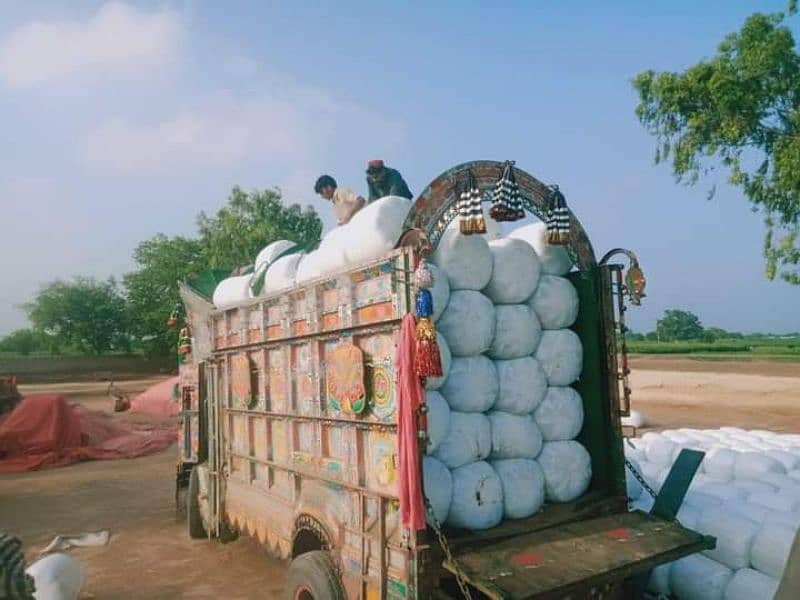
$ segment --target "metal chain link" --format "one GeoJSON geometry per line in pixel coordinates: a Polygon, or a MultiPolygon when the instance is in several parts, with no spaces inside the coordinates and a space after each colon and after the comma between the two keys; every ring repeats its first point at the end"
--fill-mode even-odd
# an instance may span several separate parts
{"type": "Polygon", "coordinates": [[[653,489],[646,481],[643,475],[642,476],[629,460],[625,457],[625,464],[626,466],[637,480],[652,498],[655,499],[657,494],[653,489]]]}
{"type": "Polygon", "coordinates": [[[453,567],[455,571],[456,580],[461,592],[466,600],[472,600],[471,594],[468,587],[466,578],[451,551],[447,540],[441,528],[441,526],[433,511],[432,507],[427,497],[424,498],[426,509],[430,517],[431,524],[437,536],[440,545],[446,556],[447,560],[453,567]]]}

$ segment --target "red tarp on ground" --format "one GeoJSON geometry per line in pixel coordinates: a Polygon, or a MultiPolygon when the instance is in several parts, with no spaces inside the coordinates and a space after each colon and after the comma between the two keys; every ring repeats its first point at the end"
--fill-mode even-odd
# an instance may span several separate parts
{"type": "Polygon", "coordinates": [[[178,438],[174,423],[168,422],[153,424],[123,422],[111,414],[87,409],[80,405],[69,405],[61,395],[32,395],[24,398],[20,404],[0,422],[0,473],[13,473],[68,465],[83,460],[102,460],[139,457],[159,452],[170,446],[178,438]]]}
{"type": "Polygon", "coordinates": [[[131,406],[130,411],[134,412],[150,414],[158,416],[175,416],[181,413],[181,405],[174,396],[174,387],[179,383],[179,378],[176,376],[167,379],[151,387],[137,395],[131,401],[131,406]]]}

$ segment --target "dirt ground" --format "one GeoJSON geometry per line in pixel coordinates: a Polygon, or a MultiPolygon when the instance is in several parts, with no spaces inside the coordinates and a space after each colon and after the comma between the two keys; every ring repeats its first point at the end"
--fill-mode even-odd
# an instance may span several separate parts
{"type": "MultiPolygon", "coordinates": [[[[70,550],[71,554],[83,562],[88,572],[84,598],[116,600],[188,598],[266,599],[282,597],[285,563],[267,557],[248,537],[228,544],[189,540],[184,523],[176,518],[174,499],[174,474],[176,449],[150,457],[121,461],[83,463],[65,468],[12,476],[0,476],[0,529],[22,537],[30,561],[55,535],[109,529],[113,535],[107,547],[70,550]]],[[[650,427],[716,427],[734,424],[745,428],[800,432],[800,363],[705,361],[668,357],[645,357],[633,360],[633,407],[642,412],[650,427]]],[[[29,387],[22,391],[59,391],[94,409],[109,409],[110,403],[105,395],[106,384],[79,383],[29,387]]],[[[119,385],[132,392],[156,381],[132,381],[119,385]]]]}

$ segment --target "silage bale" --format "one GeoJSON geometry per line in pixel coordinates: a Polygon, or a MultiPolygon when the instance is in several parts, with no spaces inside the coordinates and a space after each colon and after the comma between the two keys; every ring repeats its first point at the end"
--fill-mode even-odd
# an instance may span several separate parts
{"type": "Polygon", "coordinates": [[[473,462],[485,459],[489,456],[492,448],[492,439],[490,422],[486,415],[479,413],[466,413],[451,411],[450,418],[450,426],[446,435],[433,455],[451,469],[473,462]]]}
{"type": "MultiPolygon", "coordinates": [[[[439,524],[444,524],[448,516],[452,499],[453,487],[452,476],[448,468],[440,461],[430,456],[424,456],[423,461],[423,478],[424,494],[430,504],[434,516],[439,524]]],[[[428,522],[434,524],[430,514],[426,514],[428,522]]]]}
{"type": "Polygon", "coordinates": [[[637,510],[641,511],[645,513],[649,513],[652,508],[654,504],[654,499],[648,494],[644,493],[639,496],[639,498],[631,503],[631,510],[637,510]]]}
{"type": "Polygon", "coordinates": [[[575,441],[544,442],[537,460],[544,474],[546,495],[547,500],[553,502],[568,502],[577,498],[587,490],[591,481],[591,459],[587,450],[579,443],[575,441]]]}
{"type": "Polygon", "coordinates": [[[299,285],[346,270],[347,266],[347,261],[345,257],[344,250],[341,246],[335,244],[331,244],[325,247],[320,246],[320,248],[303,256],[298,264],[296,274],[296,283],[299,285]]]}
{"type": "Polygon", "coordinates": [[[657,465],[663,466],[670,465],[672,461],[672,457],[677,446],[674,442],[664,437],[653,437],[649,443],[645,452],[648,461],[657,465]]]}
{"type": "Polygon", "coordinates": [[[547,377],[549,386],[568,386],[577,380],[581,374],[583,359],[581,342],[578,336],[572,330],[564,329],[563,330],[547,331],[542,332],[541,339],[534,355],[540,363],[547,377]]]}
{"type": "Polygon", "coordinates": [[[220,309],[227,309],[238,305],[246,301],[252,297],[250,286],[252,274],[230,277],[222,280],[215,288],[212,299],[214,306],[220,309]]]}
{"type": "Polygon", "coordinates": [[[657,484],[657,480],[660,473],[663,468],[661,465],[644,460],[639,462],[639,471],[644,477],[648,484],[652,487],[657,484]]]}
{"type": "Polygon", "coordinates": [[[793,512],[798,508],[798,499],[788,493],[777,492],[763,493],[759,492],[750,494],[747,498],[749,502],[763,506],[776,511],[793,512]]]}
{"type": "Polygon", "coordinates": [[[435,391],[426,391],[427,419],[427,434],[428,438],[427,453],[431,454],[435,453],[441,443],[446,437],[449,430],[451,410],[447,402],[439,392],[435,391]]]}
{"type": "Polygon", "coordinates": [[[556,387],[550,386],[547,390],[545,397],[534,413],[534,418],[544,441],[572,440],[581,432],[584,417],[583,402],[578,392],[573,387],[556,387]]]}
{"type": "Polygon", "coordinates": [[[499,476],[485,460],[460,466],[452,471],[453,485],[453,495],[447,522],[449,526],[475,530],[487,529],[496,526],[501,522],[504,510],[502,486],[499,476]]]}
{"type": "Polygon", "coordinates": [[[637,461],[637,463],[646,459],[645,453],[643,449],[635,446],[631,446],[628,442],[632,441],[628,438],[623,445],[624,453],[626,458],[637,461]]]}
{"type": "Polygon", "coordinates": [[[367,205],[356,213],[346,226],[349,231],[350,241],[345,247],[345,253],[348,263],[352,265],[366,262],[384,255],[395,247],[403,232],[403,225],[411,205],[411,201],[405,198],[397,196],[386,196],[367,205]]]}
{"type": "Polygon", "coordinates": [[[672,563],[665,563],[656,567],[651,571],[646,590],[652,594],[658,595],[669,596],[671,589],[669,579],[672,563]]]}
{"type": "Polygon", "coordinates": [[[685,495],[684,503],[695,507],[701,511],[701,512],[707,509],[714,509],[720,507],[723,502],[720,498],[696,491],[690,491],[685,495]]]}
{"type": "Polygon", "coordinates": [[[441,366],[443,375],[440,377],[427,377],[425,381],[425,390],[438,390],[443,386],[449,375],[452,364],[452,356],[447,342],[443,335],[437,331],[436,334],[437,340],[437,344],[439,348],[441,366]]]}
{"type": "Polygon", "coordinates": [[[255,261],[254,267],[256,271],[263,265],[272,263],[279,256],[297,245],[295,242],[284,240],[278,240],[264,247],[258,254],[255,261]]]}
{"type": "Polygon", "coordinates": [[[483,292],[496,304],[516,304],[524,302],[530,298],[539,283],[540,267],[539,260],[531,246],[520,239],[506,238],[489,242],[493,263],[491,277],[483,292]]]}
{"type": "Polygon", "coordinates": [[[680,507],[676,516],[677,520],[685,527],[692,530],[696,529],[698,520],[702,511],[693,505],[684,503],[680,507]]]}
{"type": "Polygon", "coordinates": [[[541,336],[541,328],[534,313],[525,304],[513,304],[511,305],[496,305],[495,310],[495,321],[494,336],[487,354],[493,358],[505,360],[519,358],[532,354],[536,349],[541,336]]]}
{"type": "Polygon", "coordinates": [[[717,510],[712,509],[703,511],[697,521],[697,529],[702,533],[716,537],[717,541],[714,549],[703,551],[706,556],[721,563],[734,570],[750,566],[750,552],[754,539],[760,528],[758,523],[735,514],[730,514],[717,510]]]}
{"type": "Polygon", "coordinates": [[[542,436],[531,415],[515,415],[495,410],[488,413],[488,417],[491,425],[492,448],[490,456],[493,460],[500,459],[523,458],[535,459],[542,447],[542,436]]]}
{"type": "Polygon", "coordinates": [[[463,412],[484,412],[488,410],[494,405],[498,395],[499,386],[497,370],[494,363],[488,358],[482,355],[452,358],[449,376],[439,391],[440,391],[452,409],[463,412]]]}
{"type": "Polygon", "coordinates": [[[755,522],[761,525],[765,523],[771,511],[763,506],[751,503],[745,500],[729,500],[722,503],[721,510],[730,514],[735,514],[755,522]]]}
{"type": "Polygon", "coordinates": [[[433,285],[430,289],[433,303],[432,319],[435,324],[446,309],[449,302],[451,290],[449,282],[446,273],[441,269],[431,262],[427,264],[433,279],[433,285]]]}
{"type": "Polygon", "coordinates": [[[733,479],[735,466],[738,453],[730,449],[719,447],[710,449],[703,459],[705,473],[714,478],[724,481],[728,481],[733,479]]]}
{"type": "Polygon", "coordinates": [[[743,491],[734,487],[729,484],[715,481],[712,481],[697,487],[698,491],[707,495],[717,497],[720,501],[733,500],[742,500],[748,495],[743,491]]]}
{"type": "Polygon", "coordinates": [[[522,240],[531,245],[539,258],[543,273],[548,274],[562,276],[569,272],[573,264],[566,247],[559,245],[549,245],[547,228],[543,221],[519,227],[509,233],[508,237],[522,240]]]}
{"type": "Polygon", "coordinates": [[[754,568],[772,577],[779,579],[781,578],[796,535],[795,529],[789,526],[777,523],[766,523],[757,534],[751,547],[750,562],[754,568]]]}
{"type": "MultiPolygon", "coordinates": [[[[626,485],[627,498],[632,501],[637,500],[642,493],[643,488],[641,484],[632,472],[630,468],[626,465],[625,469],[626,485]]],[[[637,461],[633,459],[628,459],[634,469],[641,474],[640,467],[637,461]]]]}
{"type": "Polygon", "coordinates": [[[796,468],[800,462],[800,457],[790,452],[782,450],[773,449],[766,451],[766,455],[782,463],[787,472],[796,468]]]}
{"type": "Polygon", "coordinates": [[[297,269],[300,262],[305,255],[304,253],[295,253],[281,257],[276,260],[268,267],[264,277],[264,284],[260,296],[264,296],[272,293],[290,288],[295,285],[297,269]]]}
{"type": "Polygon", "coordinates": [[[787,472],[787,476],[799,482],[800,482],[800,469],[794,469],[792,470],[787,472]]]}
{"type": "Polygon", "coordinates": [[[495,333],[495,307],[486,296],[476,291],[461,290],[451,292],[448,305],[437,323],[437,328],[447,340],[452,356],[472,356],[480,354],[490,349],[495,333]]]}
{"type": "Polygon", "coordinates": [[[482,290],[490,280],[492,273],[492,255],[487,242],[483,237],[475,235],[463,235],[456,229],[446,229],[432,257],[432,262],[441,268],[447,274],[451,290],[482,290]]]}
{"type": "Polygon", "coordinates": [[[534,292],[528,301],[528,306],[533,310],[540,322],[543,330],[553,330],[571,327],[577,318],[579,307],[577,291],[571,282],[566,278],[550,275],[542,275],[534,292]]]}
{"type": "Polygon", "coordinates": [[[746,568],[736,571],[727,585],[724,595],[724,600],[769,600],[773,598],[777,591],[780,581],[750,568],[746,568]]]}
{"type": "Polygon", "coordinates": [[[800,482],[792,478],[788,475],[773,473],[768,473],[761,476],[760,481],[767,483],[774,486],[779,490],[784,491],[793,496],[800,498],[800,482]]]}
{"type": "Polygon", "coordinates": [[[765,482],[745,479],[738,480],[735,480],[730,483],[733,487],[746,493],[746,494],[761,493],[774,493],[777,489],[776,487],[765,482]]]}
{"type": "Polygon", "coordinates": [[[782,511],[768,510],[767,515],[764,521],[764,525],[771,524],[775,524],[790,528],[791,529],[796,532],[800,529],[800,516],[796,513],[791,513],[782,511]]]}
{"type": "Polygon", "coordinates": [[[499,389],[494,408],[513,414],[528,414],[536,409],[544,398],[547,391],[547,384],[546,375],[537,360],[532,357],[528,356],[519,359],[503,360],[498,360],[494,362],[496,369],[499,389]]]}
{"type": "Polygon", "coordinates": [[[674,562],[670,571],[670,585],[672,592],[677,598],[691,600],[722,600],[726,587],[733,575],[733,571],[724,565],[700,554],[694,554],[674,562]]]}
{"type": "Polygon", "coordinates": [[[538,512],[544,503],[545,491],[544,476],[540,467],[535,460],[525,459],[505,459],[491,461],[491,465],[497,473],[501,482],[503,493],[504,518],[517,519],[526,518],[538,512]]]}

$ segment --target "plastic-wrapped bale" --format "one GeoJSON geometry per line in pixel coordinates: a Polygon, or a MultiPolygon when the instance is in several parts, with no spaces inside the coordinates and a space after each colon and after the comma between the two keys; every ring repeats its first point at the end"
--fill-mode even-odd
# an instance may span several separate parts
{"type": "Polygon", "coordinates": [[[451,290],[481,290],[486,287],[491,277],[492,271],[492,255],[487,242],[483,237],[475,235],[463,235],[456,229],[449,229],[444,232],[432,257],[432,262],[441,268],[447,275],[451,290]]]}
{"type": "Polygon", "coordinates": [[[697,487],[697,491],[704,494],[718,498],[721,502],[735,500],[743,500],[747,495],[745,492],[730,485],[729,484],[716,481],[711,481],[697,487]]]}
{"type": "Polygon", "coordinates": [[[766,455],[782,463],[787,472],[792,470],[797,467],[800,462],[800,457],[787,451],[773,449],[766,451],[766,455]]]}
{"type": "Polygon", "coordinates": [[[696,507],[701,512],[707,509],[716,509],[724,503],[720,498],[703,493],[701,492],[691,491],[687,493],[683,503],[696,507]]]}
{"type": "MultiPolygon", "coordinates": [[[[452,499],[453,489],[452,475],[449,470],[441,461],[426,455],[423,459],[423,483],[425,495],[429,502],[434,516],[439,523],[443,524],[447,519],[452,499]]],[[[427,517],[429,523],[433,524],[430,513],[427,517]]]]}
{"type": "Polygon", "coordinates": [[[347,266],[343,248],[334,244],[322,247],[308,254],[304,255],[298,264],[296,274],[296,283],[301,284],[329,275],[345,270],[347,266]]]}
{"type": "Polygon", "coordinates": [[[541,335],[541,328],[534,313],[525,304],[516,304],[512,305],[499,305],[495,307],[495,332],[488,353],[492,358],[505,360],[524,357],[533,353],[539,343],[541,335]]]}
{"type": "Polygon", "coordinates": [[[677,446],[674,442],[664,437],[652,437],[645,451],[646,456],[648,461],[654,464],[662,466],[670,465],[674,453],[677,446]]]}
{"type": "Polygon", "coordinates": [[[514,414],[529,414],[536,409],[544,398],[547,391],[547,381],[544,372],[536,359],[529,356],[523,358],[508,360],[499,360],[494,363],[496,368],[499,385],[499,392],[493,408],[514,414]]]}
{"type": "Polygon", "coordinates": [[[531,415],[515,415],[500,411],[492,411],[487,414],[491,425],[491,433],[492,445],[490,457],[494,459],[528,458],[533,460],[538,455],[542,447],[542,437],[531,415]]]}
{"type": "MultiPolygon", "coordinates": [[[[642,486],[631,471],[626,465],[625,470],[626,484],[627,496],[631,501],[636,500],[639,498],[642,492],[642,486]]],[[[633,467],[639,471],[640,468],[638,463],[633,459],[629,459],[629,461],[633,467]]]]}
{"type": "Polygon", "coordinates": [[[446,273],[441,269],[432,263],[427,264],[433,278],[433,286],[430,291],[432,296],[433,306],[432,321],[437,322],[449,303],[450,293],[450,285],[446,273]]]}
{"type": "Polygon", "coordinates": [[[436,335],[443,375],[440,377],[427,377],[425,381],[425,390],[438,390],[443,386],[448,377],[452,363],[452,356],[447,342],[443,335],[437,331],[436,335]]]}
{"type": "Polygon", "coordinates": [[[499,384],[497,371],[494,363],[484,355],[452,358],[449,375],[440,390],[452,409],[463,412],[484,412],[488,410],[494,405],[498,395],[499,384]]]}
{"type": "Polygon", "coordinates": [[[795,530],[791,527],[775,523],[767,523],[761,529],[756,536],[752,545],[750,555],[750,562],[754,568],[770,576],[778,579],[782,577],[785,566],[795,538],[795,530]]]}
{"type": "Polygon", "coordinates": [[[792,478],[788,475],[773,473],[767,473],[760,477],[759,481],[772,485],[778,489],[787,491],[793,495],[800,496],[800,482],[792,478]]]}
{"type": "Polygon", "coordinates": [[[271,264],[267,269],[264,280],[264,284],[260,296],[264,296],[271,293],[287,289],[294,286],[296,278],[297,268],[301,260],[305,255],[302,253],[296,253],[281,257],[271,264]]]}
{"type": "Polygon", "coordinates": [[[727,586],[724,595],[724,600],[753,600],[760,599],[769,600],[773,598],[777,591],[780,581],[750,568],[746,568],[736,571],[727,586]]]}
{"type": "Polygon", "coordinates": [[[488,458],[492,448],[492,438],[490,422],[487,416],[481,413],[465,413],[452,411],[450,415],[450,427],[446,435],[433,455],[450,468],[454,469],[466,464],[488,458]]]}
{"type": "Polygon", "coordinates": [[[526,518],[536,513],[543,505],[545,496],[544,483],[544,477],[540,467],[536,461],[527,459],[506,459],[492,461],[491,465],[497,473],[500,479],[503,491],[504,513],[505,518],[514,519],[526,518]]]}
{"type": "Polygon", "coordinates": [[[750,566],[750,551],[755,537],[759,530],[759,525],[755,522],[733,514],[728,514],[715,510],[704,510],[697,521],[697,529],[703,533],[717,538],[716,548],[709,550],[705,550],[704,554],[710,558],[723,564],[734,570],[750,566]]]}
{"type": "Polygon", "coordinates": [[[488,284],[483,291],[495,304],[516,304],[524,302],[533,294],[539,281],[540,267],[539,260],[530,245],[521,240],[509,238],[490,241],[489,246],[493,260],[492,274],[488,284]]]}
{"type": "Polygon", "coordinates": [[[737,479],[758,479],[763,474],[771,472],[774,473],[785,474],[786,470],[781,462],[763,454],[755,452],[741,452],[737,457],[734,469],[734,477],[737,479]]]}
{"type": "Polygon", "coordinates": [[[531,245],[539,258],[543,273],[548,274],[562,276],[569,272],[573,264],[565,246],[549,245],[546,223],[540,222],[533,224],[522,226],[510,232],[507,237],[523,240],[531,245]]]}
{"type": "Polygon", "coordinates": [[[764,524],[769,516],[771,511],[765,507],[745,501],[739,500],[729,500],[722,503],[721,510],[729,514],[740,516],[755,522],[760,525],[764,524]]]}
{"type": "Polygon", "coordinates": [[[631,503],[631,510],[637,510],[641,511],[645,513],[649,513],[652,508],[654,504],[654,499],[648,494],[641,494],[638,499],[637,499],[631,503]]]}
{"type": "Polygon", "coordinates": [[[647,591],[658,596],[663,596],[667,597],[671,594],[670,580],[669,582],[672,563],[666,563],[658,566],[652,570],[646,587],[647,591]]]}
{"type": "Polygon", "coordinates": [[[581,398],[577,391],[570,387],[549,387],[544,399],[534,413],[534,418],[544,440],[549,441],[571,440],[577,437],[583,425],[584,412],[581,398]]]}
{"type": "Polygon", "coordinates": [[[797,532],[800,528],[800,517],[795,513],[791,513],[780,511],[768,511],[766,518],[764,520],[764,525],[771,524],[775,524],[790,528],[793,531],[797,532]]]}
{"type": "Polygon", "coordinates": [[[683,526],[689,529],[695,530],[701,513],[701,510],[690,504],[683,504],[679,509],[676,518],[683,526]]]}
{"type": "Polygon", "coordinates": [[[411,206],[411,201],[405,198],[397,196],[386,196],[365,206],[354,215],[347,225],[351,238],[351,242],[345,246],[345,254],[349,264],[355,264],[362,263],[377,258],[390,251],[395,247],[403,232],[403,224],[411,206]]]}
{"type": "Polygon", "coordinates": [[[568,502],[579,497],[587,490],[591,480],[591,460],[588,451],[579,443],[575,441],[558,441],[544,443],[537,460],[544,473],[546,494],[547,500],[553,502],[568,502]]]}
{"type": "Polygon", "coordinates": [[[704,472],[710,476],[723,481],[728,481],[733,479],[735,466],[738,453],[730,449],[719,447],[711,449],[703,458],[704,472]]]}
{"type": "Polygon", "coordinates": [[[230,277],[223,280],[216,287],[213,294],[213,303],[217,308],[224,309],[230,308],[244,302],[252,297],[250,285],[252,274],[230,277]]]}
{"type": "Polygon", "coordinates": [[[452,501],[446,525],[473,530],[479,530],[491,528],[499,524],[502,520],[504,508],[502,486],[500,479],[494,469],[486,461],[479,461],[456,468],[452,471],[453,487],[452,501]]]}
{"type": "Polygon", "coordinates": [[[452,291],[448,305],[437,323],[437,329],[447,339],[452,356],[474,356],[487,351],[490,347],[495,334],[495,307],[487,297],[480,292],[467,290],[452,291]]]}
{"type": "Polygon", "coordinates": [[[547,377],[550,386],[567,386],[577,380],[581,373],[583,360],[581,343],[579,338],[573,331],[565,329],[564,330],[544,331],[535,354],[536,358],[540,363],[547,377]]]}
{"type": "Polygon", "coordinates": [[[260,266],[266,263],[272,263],[278,256],[296,246],[296,243],[286,240],[279,240],[264,247],[257,256],[255,262],[255,269],[258,270],[260,266]]]}
{"type": "Polygon", "coordinates": [[[741,479],[742,480],[735,480],[730,483],[731,486],[748,494],[757,493],[774,493],[777,488],[767,483],[761,481],[741,479]]]}
{"type": "Polygon", "coordinates": [[[539,280],[537,288],[528,301],[529,306],[537,316],[543,329],[550,330],[567,328],[573,325],[578,315],[579,305],[577,291],[571,282],[565,278],[551,275],[542,275],[539,280]]]}
{"type": "Polygon", "coordinates": [[[793,512],[798,509],[798,499],[789,494],[778,492],[763,493],[759,492],[748,495],[748,501],[754,504],[757,504],[776,511],[793,512]]]}
{"type": "Polygon", "coordinates": [[[436,391],[426,391],[427,419],[427,432],[428,438],[427,453],[432,454],[437,450],[443,439],[445,439],[449,430],[451,410],[448,404],[442,395],[436,391]]]}
{"type": "Polygon", "coordinates": [[[691,600],[722,600],[727,586],[733,575],[733,571],[724,565],[700,554],[694,554],[674,562],[670,571],[670,587],[672,592],[677,598],[691,600]]]}

